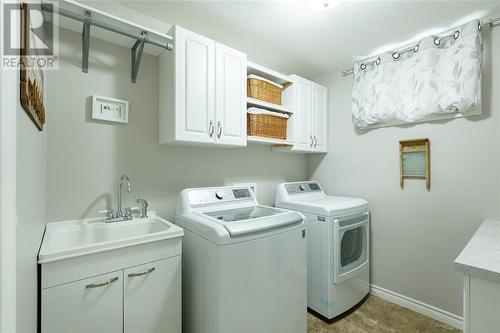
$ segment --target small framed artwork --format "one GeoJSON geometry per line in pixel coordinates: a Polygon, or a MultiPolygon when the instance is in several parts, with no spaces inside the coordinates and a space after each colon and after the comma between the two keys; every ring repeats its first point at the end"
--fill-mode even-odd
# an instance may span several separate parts
{"type": "Polygon", "coordinates": [[[92,118],[97,120],[113,122],[120,123],[128,123],[129,107],[129,101],[114,98],[94,95],[92,97],[92,118]]]}
{"type": "Polygon", "coordinates": [[[38,50],[37,42],[38,38],[34,35],[30,18],[30,12],[28,3],[21,3],[21,50],[20,54],[22,59],[20,69],[20,99],[21,105],[38,130],[42,132],[45,121],[44,90],[44,74],[42,68],[38,66],[37,62],[31,62],[27,60],[37,57],[36,50],[38,50]]]}
{"type": "Polygon", "coordinates": [[[430,190],[430,142],[428,138],[424,138],[422,139],[412,139],[399,141],[400,161],[400,186],[402,190],[404,187],[404,179],[422,179],[426,181],[426,186],[427,190],[430,190]]]}

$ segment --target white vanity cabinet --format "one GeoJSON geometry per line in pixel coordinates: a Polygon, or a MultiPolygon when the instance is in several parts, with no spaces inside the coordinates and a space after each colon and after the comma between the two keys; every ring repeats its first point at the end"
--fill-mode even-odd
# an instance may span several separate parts
{"type": "MultiPolygon", "coordinates": [[[[182,231],[174,231],[178,234],[170,238],[88,254],[76,256],[68,252],[68,256],[55,260],[44,259],[40,266],[40,293],[41,333],[136,333],[156,333],[160,332],[181,333],[181,265],[182,231]]],[[[181,229],[173,225],[171,229],[181,229]]],[[[108,227],[119,227],[119,224],[108,227]]]]}
{"type": "Polygon", "coordinates": [[[169,33],[174,37],[175,43],[174,50],[165,52],[160,56],[159,77],[160,100],[159,105],[159,122],[160,144],[168,144],[172,143],[202,145],[246,146],[246,74],[247,58],[245,54],[178,26],[174,26],[169,33]]]}
{"type": "Polygon", "coordinates": [[[181,260],[179,256],[126,269],[123,276],[124,286],[123,293],[124,333],[149,332],[181,332],[181,307],[179,306],[181,303],[181,282],[180,278],[181,272],[181,260]]]}
{"type": "Polygon", "coordinates": [[[42,306],[42,322],[41,333],[64,333],[68,332],[77,333],[98,332],[119,333],[123,332],[122,323],[122,291],[123,271],[117,271],[45,289],[41,290],[42,306]]]}
{"type": "Polygon", "coordinates": [[[288,136],[294,139],[294,145],[289,148],[278,148],[278,150],[286,150],[296,152],[327,153],[327,148],[327,88],[296,75],[290,75],[294,85],[283,92],[283,104],[289,106],[293,109],[293,123],[288,126],[292,132],[288,136]]]}

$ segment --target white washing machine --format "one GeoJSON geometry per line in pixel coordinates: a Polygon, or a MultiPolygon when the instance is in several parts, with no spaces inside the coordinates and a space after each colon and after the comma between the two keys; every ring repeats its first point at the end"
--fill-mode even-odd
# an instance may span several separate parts
{"type": "Polygon", "coordinates": [[[362,199],[326,195],[319,184],[313,181],[306,182],[284,183],[278,186],[276,197],[276,206],[299,211],[306,216],[307,233],[308,273],[308,283],[307,289],[308,307],[325,317],[331,319],[350,309],[365,297],[369,291],[369,221],[368,202],[362,199]]]}
{"type": "Polygon", "coordinates": [[[183,301],[183,332],[194,333],[274,333],[279,332],[306,333],[307,327],[307,254],[304,216],[297,212],[259,205],[249,187],[229,186],[223,187],[186,189],[181,192],[175,223],[184,228],[182,267],[183,301]]]}

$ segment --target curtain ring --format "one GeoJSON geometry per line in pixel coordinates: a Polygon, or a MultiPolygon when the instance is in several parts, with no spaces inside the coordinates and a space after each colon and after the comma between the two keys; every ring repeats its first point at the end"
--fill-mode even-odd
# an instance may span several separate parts
{"type": "Polygon", "coordinates": [[[381,59],[379,56],[376,61],[376,65],[380,65],[381,61],[381,59]]]}
{"type": "Polygon", "coordinates": [[[480,21],[478,24],[478,31],[482,31],[482,26],[480,21]]]}
{"type": "Polygon", "coordinates": [[[362,63],[360,66],[361,69],[364,70],[366,69],[366,64],[362,63]]]}
{"type": "Polygon", "coordinates": [[[460,31],[457,30],[457,32],[456,30],[453,36],[455,40],[458,39],[459,35],[460,37],[460,31]]]}
{"type": "Polygon", "coordinates": [[[436,45],[440,45],[441,42],[439,38],[437,37],[435,37],[434,40],[434,44],[436,45]]]}
{"type": "Polygon", "coordinates": [[[394,60],[399,60],[400,56],[400,53],[396,51],[394,52],[393,52],[392,56],[394,60]]]}
{"type": "Polygon", "coordinates": [[[416,54],[417,51],[418,53],[419,47],[418,43],[417,46],[416,44],[413,50],[416,54]]]}

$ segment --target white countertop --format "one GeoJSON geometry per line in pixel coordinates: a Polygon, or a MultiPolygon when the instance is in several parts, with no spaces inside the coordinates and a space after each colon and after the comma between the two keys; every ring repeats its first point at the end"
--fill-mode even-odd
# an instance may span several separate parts
{"type": "Polygon", "coordinates": [[[466,274],[473,275],[484,278],[500,281],[500,221],[490,220],[485,220],[456,259],[455,262],[457,268],[466,274]]]}

